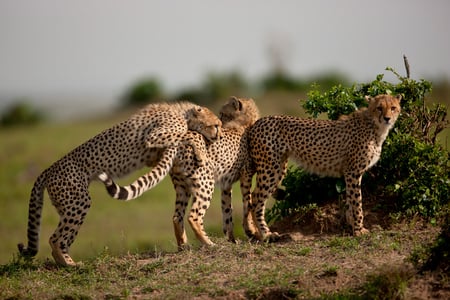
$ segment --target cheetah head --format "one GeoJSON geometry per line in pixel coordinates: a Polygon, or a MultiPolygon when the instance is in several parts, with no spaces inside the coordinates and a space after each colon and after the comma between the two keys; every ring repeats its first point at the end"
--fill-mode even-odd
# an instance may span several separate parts
{"type": "Polygon", "coordinates": [[[211,111],[205,107],[196,107],[191,110],[188,115],[188,129],[199,133],[203,135],[208,141],[213,142],[217,141],[220,137],[222,124],[221,120],[211,111]]]}
{"type": "Polygon", "coordinates": [[[224,127],[237,127],[246,128],[254,124],[259,117],[259,111],[253,99],[249,98],[238,98],[233,96],[223,105],[220,111],[220,118],[223,123],[224,127]]]}
{"type": "Polygon", "coordinates": [[[384,94],[382,95],[378,95],[374,97],[367,96],[365,97],[369,104],[368,109],[375,123],[381,126],[392,127],[396,121],[401,111],[400,102],[403,96],[399,95],[395,96],[384,94]]]}

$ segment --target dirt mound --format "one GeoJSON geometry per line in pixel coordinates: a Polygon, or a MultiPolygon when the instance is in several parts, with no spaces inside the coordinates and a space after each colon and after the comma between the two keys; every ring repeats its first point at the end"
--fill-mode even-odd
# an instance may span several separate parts
{"type": "MultiPolygon", "coordinates": [[[[312,208],[305,212],[300,212],[284,218],[271,225],[271,230],[281,233],[291,233],[300,234],[304,236],[312,236],[320,234],[351,234],[351,228],[346,224],[344,211],[337,200],[335,201],[329,201],[319,204],[316,208],[312,208]]],[[[379,203],[374,199],[366,199],[363,205],[364,213],[364,225],[367,229],[372,230],[389,229],[392,225],[392,218],[388,215],[389,210],[379,208],[379,203]]]]}

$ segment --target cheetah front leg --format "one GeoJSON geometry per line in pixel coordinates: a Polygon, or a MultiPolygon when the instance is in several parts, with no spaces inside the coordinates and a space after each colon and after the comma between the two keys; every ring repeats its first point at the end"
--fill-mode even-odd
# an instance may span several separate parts
{"type": "Polygon", "coordinates": [[[194,132],[192,131],[188,131],[184,136],[181,141],[182,144],[190,146],[193,150],[194,154],[194,159],[196,160],[198,167],[202,167],[205,165],[208,158],[207,155],[207,151],[206,144],[204,140],[204,137],[199,133],[194,132]]]}
{"type": "Polygon", "coordinates": [[[345,175],[346,189],[346,220],[349,225],[351,225],[353,233],[356,236],[369,233],[369,232],[363,225],[363,219],[362,198],[361,185],[362,175],[349,173],[345,175]]]}
{"type": "Polygon", "coordinates": [[[196,136],[196,132],[186,130],[178,129],[168,126],[161,126],[157,128],[152,130],[146,137],[146,146],[149,148],[164,148],[173,146],[177,146],[181,144],[191,146],[194,152],[194,157],[200,166],[204,165],[204,164],[207,159],[207,152],[206,145],[203,138],[199,139],[196,136]]]}

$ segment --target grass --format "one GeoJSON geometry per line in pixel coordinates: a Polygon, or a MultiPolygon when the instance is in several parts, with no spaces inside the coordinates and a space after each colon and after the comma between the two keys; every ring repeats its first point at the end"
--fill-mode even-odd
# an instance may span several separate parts
{"type": "MultiPolygon", "coordinates": [[[[295,240],[278,244],[251,243],[241,239],[238,244],[231,244],[223,238],[212,238],[217,245],[213,247],[197,247],[180,252],[162,252],[158,250],[118,256],[105,250],[84,261],[83,265],[73,268],[64,268],[56,266],[53,261],[45,259],[25,261],[16,257],[6,264],[0,266],[0,298],[21,299],[29,298],[38,299],[94,299],[103,298],[112,299],[135,298],[169,299],[198,297],[205,299],[218,297],[256,299],[273,299],[282,297],[304,299],[402,299],[415,288],[411,284],[415,272],[411,264],[404,259],[410,254],[407,250],[399,251],[386,246],[375,250],[362,247],[355,254],[343,256],[342,253],[348,250],[346,237],[328,236],[324,235],[313,239],[295,240]]],[[[382,239],[388,242],[394,240],[401,245],[401,249],[410,249],[418,244],[409,237],[409,233],[406,229],[394,236],[386,232],[373,233],[365,237],[365,241],[382,239]]],[[[426,239],[437,232],[425,231],[419,234],[419,240],[426,239]]]]}
{"type": "MultiPolygon", "coordinates": [[[[35,179],[43,170],[69,151],[89,138],[118,121],[115,119],[73,124],[51,124],[29,127],[0,130],[1,149],[0,154],[0,214],[0,235],[2,239],[0,246],[0,264],[10,261],[17,248],[17,243],[26,241],[26,230],[29,195],[35,179]]],[[[171,220],[174,208],[175,193],[169,178],[165,178],[162,183],[135,201],[125,203],[109,198],[100,182],[93,182],[90,188],[93,204],[79,233],[71,249],[71,255],[77,260],[94,257],[106,247],[114,254],[135,253],[150,249],[170,251],[177,249],[171,220]]],[[[49,258],[51,251],[47,241],[58,223],[58,215],[46,195],[45,197],[40,238],[41,242],[38,258],[49,258]]],[[[211,235],[222,236],[220,202],[220,194],[217,190],[205,220],[205,227],[211,235]]],[[[126,184],[145,171],[141,170],[118,182],[126,184]]],[[[188,238],[195,244],[195,239],[188,227],[188,238]]],[[[243,236],[242,230],[237,230],[237,236],[243,236]]],[[[240,203],[234,204],[240,213],[240,203]]],[[[236,223],[240,223],[239,214],[237,214],[236,223]]],[[[237,195],[239,189],[232,191],[237,195]]]]}

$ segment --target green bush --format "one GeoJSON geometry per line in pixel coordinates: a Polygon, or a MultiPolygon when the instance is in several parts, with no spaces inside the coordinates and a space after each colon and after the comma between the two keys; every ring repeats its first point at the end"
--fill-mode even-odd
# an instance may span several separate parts
{"type": "Polygon", "coordinates": [[[44,118],[43,114],[37,111],[33,106],[29,104],[24,101],[19,101],[18,103],[14,104],[7,109],[0,118],[0,126],[5,127],[15,126],[20,125],[31,125],[36,124],[42,122],[44,118]]]}
{"type": "MultiPolygon", "coordinates": [[[[431,91],[431,83],[424,80],[417,81],[401,76],[392,69],[387,68],[398,77],[399,83],[395,84],[383,80],[384,75],[378,75],[375,80],[369,83],[358,84],[348,87],[337,85],[326,92],[321,92],[316,85],[308,94],[308,99],[302,103],[305,111],[313,117],[317,117],[322,114],[326,114],[329,119],[336,119],[341,115],[350,113],[366,104],[365,95],[375,96],[379,94],[399,94],[403,95],[402,106],[402,112],[394,128],[389,135],[383,146],[383,151],[379,162],[363,176],[363,186],[365,195],[369,194],[376,195],[379,200],[388,199],[394,210],[408,216],[417,214],[429,218],[435,218],[443,205],[447,203],[450,196],[450,161],[449,152],[436,142],[436,137],[448,125],[446,108],[440,104],[427,105],[425,96],[431,91]]],[[[293,212],[300,207],[306,204],[324,199],[335,199],[344,195],[345,185],[342,179],[328,178],[321,178],[298,169],[290,168],[282,183],[286,188],[284,201],[277,201],[268,213],[269,218],[277,219],[293,212]]]]}
{"type": "Polygon", "coordinates": [[[158,79],[152,78],[147,78],[149,79],[144,79],[138,82],[132,86],[126,93],[123,99],[124,106],[141,106],[153,102],[161,101],[164,96],[163,89],[161,84],[158,79]]]}
{"type": "Polygon", "coordinates": [[[286,187],[286,191],[278,190],[273,196],[278,200],[269,211],[267,211],[266,217],[269,222],[277,220],[290,215],[301,210],[310,204],[321,204],[331,200],[340,197],[342,192],[345,191],[345,183],[343,179],[332,178],[328,177],[321,177],[307,172],[299,168],[291,168],[288,169],[287,175],[283,181],[283,185],[286,187]]]}

